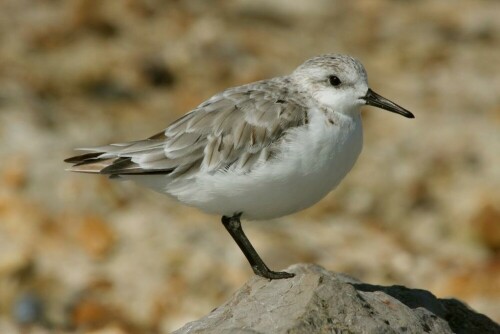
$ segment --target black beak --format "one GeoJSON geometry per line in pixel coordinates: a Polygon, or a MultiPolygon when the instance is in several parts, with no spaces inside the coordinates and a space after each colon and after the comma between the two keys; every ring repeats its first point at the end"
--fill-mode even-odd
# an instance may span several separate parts
{"type": "Polygon", "coordinates": [[[369,89],[363,98],[365,101],[366,105],[374,106],[392,112],[396,113],[408,118],[415,118],[415,116],[409,111],[402,107],[383,97],[373,91],[373,90],[369,89]]]}

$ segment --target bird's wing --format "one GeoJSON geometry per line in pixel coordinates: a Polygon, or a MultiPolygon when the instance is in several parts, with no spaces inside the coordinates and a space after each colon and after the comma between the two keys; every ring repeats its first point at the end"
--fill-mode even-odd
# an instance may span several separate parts
{"type": "Polygon", "coordinates": [[[208,171],[232,170],[243,173],[250,171],[260,161],[266,161],[277,152],[276,144],[289,129],[308,124],[308,109],[293,97],[282,83],[270,80],[229,89],[211,98],[173,123],[165,131],[144,140],[85,149],[89,153],[64,160],[75,165],[69,170],[80,172],[92,172],[112,175],[131,174],[155,174],[189,175],[199,170],[208,171]]]}

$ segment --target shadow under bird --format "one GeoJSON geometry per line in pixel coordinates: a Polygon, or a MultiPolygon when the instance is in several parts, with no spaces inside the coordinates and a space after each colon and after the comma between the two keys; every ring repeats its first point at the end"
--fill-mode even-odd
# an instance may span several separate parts
{"type": "Polygon", "coordinates": [[[316,203],[336,187],[353,166],[362,149],[363,136],[360,109],[363,105],[370,105],[414,119],[413,113],[377,94],[368,87],[366,70],[359,61],[347,55],[329,54],[310,58],[289,75],[260,81],[227,89],[215,95],[171,124],[163,131],[143,140],[79,149],[88,153],[64,160],[73,164],[69,171],[101,174],[133,181],[170,196],[182,203],[222,217],[222,223],[247,258],[255,274],[270,279],[291,278],[294,274],[269,270],[242,230],[240,219],[259,220],[276,218],[302,210],[316,203]]]}

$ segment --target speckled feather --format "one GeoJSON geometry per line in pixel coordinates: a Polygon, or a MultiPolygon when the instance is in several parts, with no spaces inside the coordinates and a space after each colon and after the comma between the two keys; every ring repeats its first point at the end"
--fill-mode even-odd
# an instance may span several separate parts
{"type": "Polygon", "coordinates": [[[365,70],[358,60],[346,55],[324,55],[309,59],[288,75],[228,89],[212,97],[173,123],[163,131],[145,140],[84,149],[89,153],[65,160],[74,164],[70,171],[99,173],[131,180],[207,212],[228,216],[239,214],[246,219],[256,220],[276,218],[302,210],[317,202],[338,185],[355,163],[362,149],[363,136],[360,110],[362,106],[368,104],[412,118],[413,114],[369,89],[365,70]]]}
{"type": "Polygon", "coordinates": [[[167,129],[145,140],[98,147],[80,149],[93,152],[65,160],[76,164],[70,170],[81,172],[90,172],[114,175],[127,174],[151,174],[166,173],[180,177],[190,176],[194,170],[215,171],[232,169],[233,172],[248,172],[259,161],[266,161],[274,156],[279,147],[279,142],[285,132],[289,129],[307,124],[308,112],[303,102],[297,100],[296,94],[291,92],[287,77],[280,77],[229,89],[214,96],[170,125],[167,129]]]}

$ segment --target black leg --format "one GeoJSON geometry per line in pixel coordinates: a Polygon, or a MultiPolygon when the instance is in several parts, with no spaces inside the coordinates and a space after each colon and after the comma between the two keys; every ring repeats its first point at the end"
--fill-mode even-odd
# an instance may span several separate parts
{"type": "Polygon", "coordinates": [[[240,214],[236,214],[231,217],[223,216],[221,220],[224,226],[225,227],[244,254],[249,262],[255,274],[262,277],[270,279],[281,279],[294,277],[295,274],[284,272],[275,272],[269,269],[260,257],[244,233],[240,221],[241,212],[240,214]]]}

